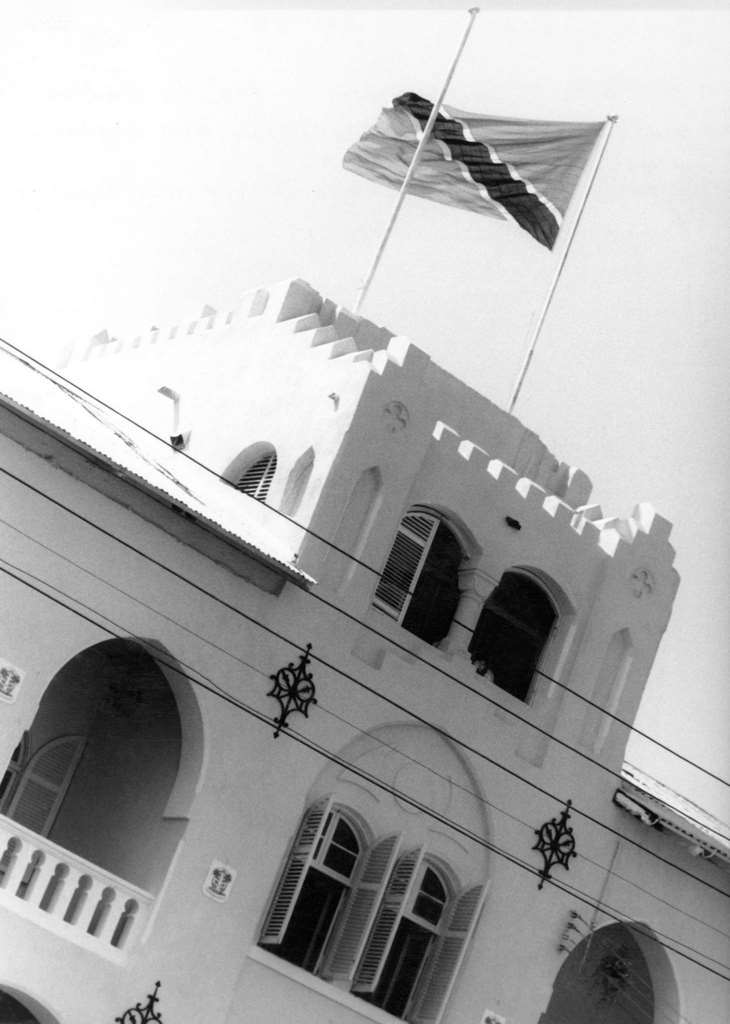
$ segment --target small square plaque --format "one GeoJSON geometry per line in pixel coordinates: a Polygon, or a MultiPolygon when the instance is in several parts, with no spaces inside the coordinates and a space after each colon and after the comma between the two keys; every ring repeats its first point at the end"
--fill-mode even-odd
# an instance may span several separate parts
{"type": "Polygon", "coordinates": [[[225,902],[229,895],[237,874],[234,868],[216,859],[211,865],[203,889],[205,895],[218,902],[225,902]]]}
{"type": "Polygon", "coordinates": [[[10,702],[14,701],[21,684],[23,676],[21,670],[6,662],[0,658],[0,699],[10,702]]]}

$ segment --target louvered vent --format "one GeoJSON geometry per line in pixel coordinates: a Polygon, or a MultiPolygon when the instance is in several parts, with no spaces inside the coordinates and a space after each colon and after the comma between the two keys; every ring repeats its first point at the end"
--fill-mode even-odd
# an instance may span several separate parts
{"type": "Polygon", "coordinates": [[[265,501],[276,469],[277,459],[275,451],[260,458],[247,469],[236,484],[236,489],[261,501],[265,501]]]}

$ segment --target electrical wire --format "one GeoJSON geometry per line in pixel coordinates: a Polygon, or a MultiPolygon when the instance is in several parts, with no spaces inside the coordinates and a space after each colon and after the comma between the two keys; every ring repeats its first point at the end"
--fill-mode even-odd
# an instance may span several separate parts
{"type": "MultiPolygon", "coordinates": [[[[262,669],[181,623],[176,619],[106,579],[0,517],[0,523],[29,540],[37,546],[168,622],[187,634],[255,673],[268,682],[272,677],[262,669]]],[[[535,832],[532,825],[467,787],[444,775],[430,765],[388,743],[381,738],[379,742],[407,760],[460,790],[498,813],[523,826],[531,833],[535,832]]],[[[623,882],[687,918],[730,940],[730,933],[726,933],[693,914],[679,907],[614,870],[612,874],[614,878],[623,882]]],[[[124,628],[82,601],[30,572],[0,557],[0,562],[73,601],[89,612],[93,612],[119,628],[124,628]]],[[[363,736],[369,735],[367,731],[328,707],[319,699],[317,703],[318,710],[337,720],[363,736]]],[[[603,871],[609,870],[606,866],[581,853],[579,857],[603,871]]],[[[194,667],[177,658],[181,665],[191,671],[196,671],[194,667]]]]}
{"type": "MultiPolygon", "coordinates": [[[[625,785],[626,781],[622,775],[588,754],[533,722],[528,721],[516,712],[472,686],[452,673],[447,671],[399,642],[386,636],[345,610],[329,602],[321,596],[309,591],[308,594],[391,644],[473,695],[500,710],[560,746],[589,762],[602,771],[617,779],[620,785],[625,785]]],[[[0,472],[41,496],[102,533],[169,572],[214,600],[222,602],[218,597],[127,542],[122,540],[78,512],[42,491],[1,466],[0,472]]],[[[730,842],[730,838],[717,829],[695,818],[687,812],[683,812],[684,817],[704,829],[715,834],[724,841],[730,842]]],[[[245,618],[251,618],[241,611],[224,602],[221,603],[245,618]]],[[[355,681],[352,677],[323,661],[325,665],[355,681]]]]}
{"type": "MultiPolygon", "coordinates": [[[[293,740],[379,789],[387,793],[454,832],[497,855],[535,877],[541,877],[541,872],[516,855],[505,850],[469,829],[382,780],[287,725],[279,734],[293,740]]],[[[153,657],[172,671],[271,728],[277,724],[275,720],[236,697],[201,673],[191,675],[181,670],[181,666],[165,660],[156,650],[153,657]]],[[[605,903],[598,904],[588,895],[575,887],[567,885],[550,876],[547,881],[557,889],[570,895],[587,906],[622,924],[632,924],[632,920],[605,903]]],[[[0,567],[1,571],[92,625],[102,632],[117,639],[129,640],[125,632],[118,633],[17,575],[0,567]]],[[[706,956],[703,952],[691,947],[694,957],[670,944],[677,940],[653,929],[653,934],[642,933],[662,947],[729,983],[730,977],[696,958],[706,956]]]]}
{"type": "MultiPolygon", "coordinates": [[[[119,544],[155,565],[168,574],[190,586],[207,597],[278,639],[293,647],[301,653],[305,648],[301,645],[193,581],[169,566],[102,527],[87,517],[40,490],[1,466],[0,472],[4,474],[119,544]]],[[[320,655],[310,654],[311,659],[370,693],[377,696],[402,712],[434,730],[471,753],[496,766],[553,799],[559,798],[473,747],[465,743],[393,699],[386,696],[353,675],[325,660],[320,655]]],[[[574,811],[620,838],[637,847],[695,881],[714,890],[727,898],[727,893],[646,847],[574,805],[574,811]]]]}
{"type": "MultiPolygon", "coordinates": [[[[730,782],[627,721],[558,679],[536,667],[536,673],[622,726],[721,784],[730,787],[730,782]]],[[[7,340],[0,338],[0,342],[16,354],[14,358],[22,357],[21,361],[30,359],[30,368],[37,372],[36,366],[57,378],[73,389],[132,425],[154,439],[166,445],[167,441],[152,430],[71,380],[7,340]]],[[[302,531],[371,573],[380,579],[383,573],[341,547],[333,541],[266,502],[258,502],[275,515],[298,527],[302,531]]],[[[184,449],[176,452],[223,483],[232,486],[230,482],[211,467],[197,459],[184,449]]],[[[472,635],[474,630],[455,619],[454,621],[472,635]]],[[[312,596],[322,600],[321,595],[310,592],[312,596]]],[[[437,666],[433,666],[426,658],[424,662],[439,670],[437,666]]],[[[361,623],[365,628],[374,629],[367,624],[361,623]]],[[[246,494],[252,500],[259,500],[246,494]]],[[[412,596],[410,589],[406,596],[412,596]]],[[[338,607],[325,601],[331,607],[338,607]]]]}

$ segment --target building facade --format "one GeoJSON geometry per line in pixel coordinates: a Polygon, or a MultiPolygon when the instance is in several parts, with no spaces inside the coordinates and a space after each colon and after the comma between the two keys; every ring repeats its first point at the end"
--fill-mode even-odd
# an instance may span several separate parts
{"type": "Polygon", "coordinates": [[[164,1018],[165,1024],[387,1021],[534,1024],[709,1022],[725,1020],[728,1008],[728,828],[623,763],[626,742],[678,585],[667,521],[643,504],[628,519],[603,515],[584,472],[559,462],[528,428],[434,364],[416,345],[336,306],[300,280],[251,293],[229,314],[206,308],[197,320],[124,342],[103,333],[73,353],[61,379],[11,351],[0,352],[3,518],[0,527],[0,753],[6,766],[0,798],[0,915],[6,950],[0,970],[0,1024],[77,1024],[164,1018]]]}

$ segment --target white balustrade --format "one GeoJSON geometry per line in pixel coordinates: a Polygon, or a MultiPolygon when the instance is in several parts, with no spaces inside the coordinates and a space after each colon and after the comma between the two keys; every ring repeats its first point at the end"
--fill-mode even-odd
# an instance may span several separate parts
{"type": "Polygon", "coordinates": [[[79,944],[115,958],[132,943],[141,930],[153,900],[153,896],[0,814],[0,904],[79,944]]]}

